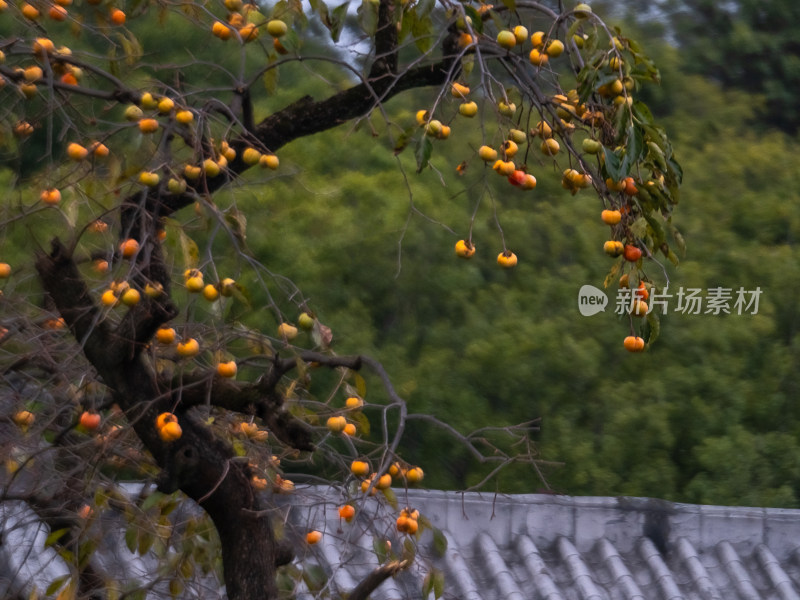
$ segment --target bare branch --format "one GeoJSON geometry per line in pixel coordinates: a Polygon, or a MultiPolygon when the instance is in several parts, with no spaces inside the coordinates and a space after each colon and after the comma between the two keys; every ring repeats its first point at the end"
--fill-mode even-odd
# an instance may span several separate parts
{"type": "Polygon", "coordinates": [[[380,566],[371,572],[351,591],[348,597],[349,600],[366,600],[371,593],[381,584],[387,579],[394,576],[401,571],[407,568],[411,563],[407,560],[398,561],[396,560],[380,566]]]}

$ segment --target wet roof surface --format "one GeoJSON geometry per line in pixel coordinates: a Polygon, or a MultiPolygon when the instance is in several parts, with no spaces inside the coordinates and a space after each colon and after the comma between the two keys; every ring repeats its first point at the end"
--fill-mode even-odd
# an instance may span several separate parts
{"type": "MultiPolygon", "coordinates": [[[[411,490],[397,493],[443,534],[437,538],[428,527],[418,539],[418,558],[413,567],[381,585],[371,596],[375,600],[421,600],[423,576],[433,568],[445,574],[444,598],[471,600],[800,600],[800,510],[709,506],[671,503],[654,499],[539,495],[504,496],[500,495],[411,490]]],[[[325,575],[322,588],[302,583],[296,591],[298,599],[335,597],[352,589],[365,574],[378,565],[374,543],[389,539],[398,553],[405,537],[392,529],[394,509],[373,498],[358,504],[357,518],[349,525],[339,520],[331,488],[314,488],[303,493],[304,503],[296,504],[301,495],[284,497],[284,505],[295,502],[283,518],[294,525],[300,551],[293,567],[325,575]],[[311,528],[323,531],[322,542],[310,548],[298,540],[311,528]]],[[[49,581],[62,570],[56,558],[41,548],[46,534],[24,508],[8,503],[1,505],[0,596],[10,593],[9,581],[31,581],[32,573],[46,573],[49,581]]],[[[128,553],[119,534],[115,551],[113,526],[106,537],[104,564],[130,578],[145,579],[153,561],[128,553]]],[[[223,594],[218,585],[206,580],[194,588],[188,586],[185,597],[217,598],[223,594]]],[[[161,597],[156,586],[151,597],[161,597]]]]}

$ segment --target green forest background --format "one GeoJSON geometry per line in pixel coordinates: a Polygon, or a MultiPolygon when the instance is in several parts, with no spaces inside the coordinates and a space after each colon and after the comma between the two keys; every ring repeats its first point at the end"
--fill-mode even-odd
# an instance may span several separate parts
{"type": "MultiPolygon", "coordinates": [[[[646,13],[637,2],[592,3],[596,12],[642,43],[661,70],[662,83],[641,93],[670,135],[684,173],[682,197],[673,219],[688,248],[678,268],[669,268],[671,287],[762,289],[758,315],[663,315],[659,340],[643,355],[628,354],[621,345],[629,327],[613,313],[615,286],[609,287],[610,310],[588,318],[578,313],[577,292],[585,283],[600,287],[613,262],[601,251],[609,229],[599,221],[600,201],[586,190],[574,197],[559,188],[560,171],[545,163],[532,168],[540,183],[532,193],[515,190],[486,170],[474,154],[482,139],[479,131],[454,121],[451,139],[435,143],[432,168],[416,175],[412,147],[396,157],[378,118],[355,129],[350,125],[288,145],[280,151],[281,169],[265,184],[261,178],[215,198],[221,207],[233,199],[248,218],[248,242],[258,260],[298,285],[321,321],[332,328],[337,353],[369,353],[383,362],[412,412],[432,414],[465,433],[487,425],[504,426],[541,418],[536,440],[547,483],[530,466],[511,469],[485,489],[520,494],[550,489],[571,495],[635,495],[698,503],[800,507],[799,296],[800,172],[800,101],[800,5],[793,1],[738,0],[734,2],[676,1],[653,3],[646,13]],[[481,201],[472,233],[479,252],[470,262],[456,259],[452,244],[466,235],[483,178],[488,177],[494,195],[481,201]],[[508,247],[519,255],[519,267],[505,272],[494,263],[503,243],[495,222],[495,209],[508,247]],[[464,177],[455,176],[455,166],[468,159],[464,177]]],[[[410,421],[402,455],[425,468],[427,487],[461,490],[481,480],[487,471],[447,436],[423,420],[410,421]]],[[[303,92],[323,94],[324,85],[305,63],[281,71],[277,87],[259,111],[280,107],[303,92]]],[[[394,121],[408,127],[430,96],[422,92],[398,97],[387,108],[394,121]]],[[[274,332],[275,316],[265,308],[246,318],[266,331],[274,332]]],[[[152,51],[159,39],[142,31],[143,47],[152,51]]],[[[336,81],[335,66],[323,66],[323,75],[336,81]]],[[[367,400],[379,400],[377,383],[368,389],[367,400]]],[[[645,267],[654,280],[662,277],[659,267],[645,267]]],[[[253,305],[265,304],[253,286],[253,305]]]]}

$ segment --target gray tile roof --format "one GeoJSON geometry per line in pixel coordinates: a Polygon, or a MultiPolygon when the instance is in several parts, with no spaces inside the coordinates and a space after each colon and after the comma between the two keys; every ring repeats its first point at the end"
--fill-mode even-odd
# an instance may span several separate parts
{"type": "MultiPolygon", "coordinates": [[[[589,498],[543,495],[501,496],[433,491],[409,491],[402,501],[419,510],[435,526],[443,529],[448,542],[444,557],[434,555],[430,531],[420,538],[421,554],[445,573],[445,598],[472,600],[680,600],[800,600],[800,510],[687,505],[650,499],[594,497],[589,498]]],[[[343,593],[352,587],[353,557],[338,558],[338,538],[334,536],[303,558],[307,562],[315,562],[334,575],[334,582],[343,593]]],[[[366,523],[340,526],[334,514],[312,516],[319,506],[297,511],[298,522],[337,532],[353,526],[366,539],[361,546],[370,547],[376,531],[366,523]]],[[[376,599],[422,598],[420,587],[421,572],[400,575],[373,594],[376,599]]],[[[361,510],[371,519],[371,508],[361,510]]]]}
{"type": "MultiPolygon", "coordinates": [[[[417,560],[413,567],[382,584],[371,596],[374,600],[422,600],[422,579],[432,569],[441,571],[445,577],[444,599],[477,600],[800,600],[800,510],[687,505],[650,499],[537,495],[516,496],[412,490],[398,492],[399,506],[412,506],[444,534],[437,539],[427,527],[416,542],[417,560]],[[440,552],[442,538],[447,540],[446,551],[440,552]]],[[[282,501],[285,529],[300,550],[293,567],[322,577],[305,577],[295,591],[298,600],[335,597],[352,589],[364,575],[379,564],[373,546],[389,539],[396,554],[402,554],[404,537],[393,526],[397,510],[380,497],[356,501],[357,515],[351,524],[339,521],[337,507],[345,500],[340,489],[310,487],[291,497],[277,497],[282,501]],[[309,529],[323,531],[322,542],[312,547],[301,541],[309,529]]],[[[6,508],[1,517],[3,544],[0,548],[0,596],[4,591],[2,580],[27,578],[38,572],[37,560],[44,560],[50,572],[59,572],[58,559],[41,551],[41,541],[10,546],[9,528],[19,536],[22,510],[18,505],[14,517],[6,508]]],[[[115,567],[140,580],[152,564],[146,557],[129,556],[119,537],[115,567]]],[[[219,586],[207,581],[193,588],[189,586],[183,597],[214,598],[222,596],[219,586]]],[[[157,586],[149,597],[160,597],[157,586]]],[[[34,537],[46,535],[34,527],[34,537]]]]}

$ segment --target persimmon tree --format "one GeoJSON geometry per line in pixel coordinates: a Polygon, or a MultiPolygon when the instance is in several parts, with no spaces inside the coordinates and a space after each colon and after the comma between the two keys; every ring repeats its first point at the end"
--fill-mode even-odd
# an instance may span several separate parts
{"type": "MultiPolygon", "coordinates": [[[[420,483],[424,470],[404,462],[399,452],[408,411],[384,367],[366,355],[340,356],[330,347],[333,334],[290,280],[290,265],[274,265],[247,250],[247,214],[255,209],[252,194],[237,196],[235,190],[260,188],[281,171],[280,149],[291,142],[348,123],[365,124],[400,157],[412,153],[416,180],[445,187],[469,164],[485,173],[470,193],[476,207],[500,194],[528,194],[534,204],[538,177],[557,177],[564,188],[595,203],[610,231],[605,251],[616,259],[605,283],[622,275],[641,301],[665,273],[658,256],[675,261],[672,216],[681,176],[666,135],[636,96],[639,86],[658,79],[658,71],[636,42],[611,28],[588,7],[520,1],[495,6],[470,2],[369,0],[330,7],[320,0],[257,5],[238,0],[130,3],[62,0],[12,4],[0,0],[1,128],[5,162],[16,170],[6,180],[3,255],[2,363],[7,460],[2,498],[27,501],[54,532],[48,540],[74,568],[72,574],[50,586],[83,597],[99,596],[111,584],[91,558],[97,531],[88,525],[105,510],[122,510],[128,519],[127,546],[142,553],[159,544],[183,550],[165,568],[175,596],[194,568],[213,566],[213,558],[189,544],[201,526],[194,522],[175,527],[165,520],[180,492],[204,510],[216,531],[228,598],[278,598],[277,572],[295,556],[293,544],[318,542],[318,532],[276,533],[271,517],[275,494],[303,494],[281,468],[286,460],[340,484],[339,515],[348,523],[364,498],[380,490],[387,507],[384,516],[410,541],[430,525],[390,489],[420,483]],[[283,106],[270,106],[280,72],[300,63],[311,70],[334,64],[340,75],[319,97],[301,96],[283,106]],[[459,129],[481,135],[479,147],[464,147],[463,161],[452,174],[434,170],[432,156],[459,129]],[[386,105],[391,98],[414,91],[428,98],[412,120],[397,119],[386,105]],[[124,498],[114,484],[129,479],[152,481],[160,493],[145,500],[124,498]],[[326,53],[306,52],[321,24],[331,33],[326,53]],[[276,326],[258,327],[247,320],[247,313],[271,314],[276,326]],[[369,400],[367,379],[383,389],[381,403],[369,400]],[[162,52],[172,42],[187,57],[183,63],[162,52]],[[48,477],[59,480],[58,491],[37,484],[48,477]],[[145,46],[156,30],[160,48],[145,46]]],[[[533,459],[522,427],[474,436],[452,434],[493,470],[533,459]]],[[[414,559],[412,540],[352,591],[349,598],[361,598],[414,559]]],[[[657,320],[632,303],[625,348],[638,352],[657,335],[657,320]]],[[[471,235],[475,212],[463,216],[456,255],[470,260],[482,244],[471,235]]],[[[514,268],[518,258],[498,227],[503,242],[497,268],[514,268]]]]}

